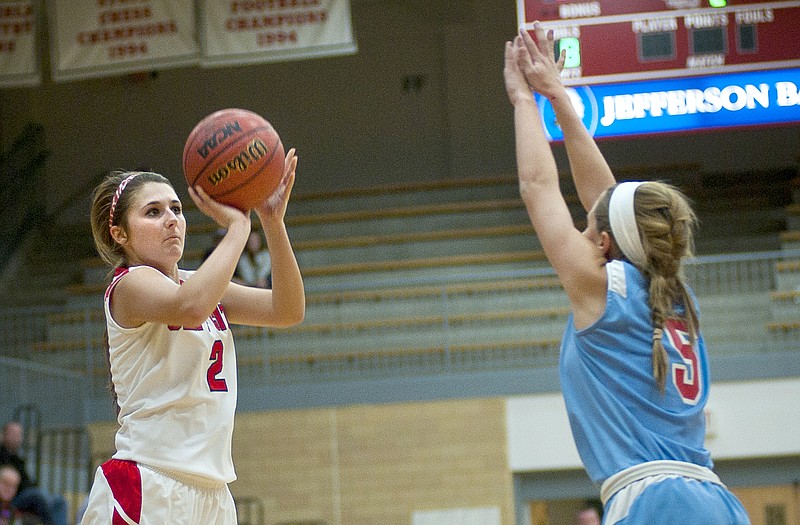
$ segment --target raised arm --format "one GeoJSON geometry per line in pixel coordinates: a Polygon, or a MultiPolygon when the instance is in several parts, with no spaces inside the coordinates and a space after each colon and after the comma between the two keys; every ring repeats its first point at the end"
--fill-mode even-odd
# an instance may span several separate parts
{"type": "Polygon", "coordinates": [[[530,87],[522,70],[534,70],[539,67],[530,55],[520,35],[512,42],[506,42],[504,76],[508,97],[514,108],[516,151],[520,193],[540,242],[550,263],[556,272],[569,298],[579,326],[586,326],[600,316],[605,304],[605,272],[603,268],[605,261],[599,248],[586,236],[576,229],[569,210],[560,190],[557,167],[530,87]]]}
{"type": "Polygon", "coordinates": [[[530,86],[550,101],[563,134],[571,172],[583,207],[588,212],[601,194],[615,183],[613,174],[594,140],[586,128],[572,104],[560,77],[563,56],[556,62],[554,56],[554,43],[553,30],[546,31],[537,21],[534,26],[536,40],[525,30],[520,31],[522,40],[532,59],[530,66],[524,68],[525,77],[530,86]]]}
{"type": "Polygon", "coordinates": [[[297,163],[294,147],[287,152],[283,179],[275,192],[263,203],[254,209],[261,223],[272,262],[272,289],[243,286],[232,282],[222,301],[231,322],[249,325],[287,327],[301,322],[305,314],[305,299],[303,279],[289,239],[284,220],[286,209],[294,182],[297,163]]]}

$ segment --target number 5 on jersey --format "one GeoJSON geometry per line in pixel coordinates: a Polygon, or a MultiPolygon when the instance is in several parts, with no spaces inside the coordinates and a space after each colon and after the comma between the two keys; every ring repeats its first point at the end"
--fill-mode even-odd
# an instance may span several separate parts
{"type": "Polygon", "coordinates": [[[683,363],[674,363],[671,368],[672,380],[685,404],[696,405],[701,397],[701,375],[700,364],[695,347],[690,342],[689,334],[684,323],[674,319],[669,319],[665,324],[666,333],[672,346],[678,350],[683,363]]]}

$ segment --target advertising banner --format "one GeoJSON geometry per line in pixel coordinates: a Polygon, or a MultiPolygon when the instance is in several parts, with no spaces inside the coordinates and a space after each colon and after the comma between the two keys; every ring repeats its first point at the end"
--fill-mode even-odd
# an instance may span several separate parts
{"type": "MultiPolygon", "coordinates": [[[[667,79],[648,81],[568,87],[568,92],[573,104],[590,133],[597,138],[641,135],[655,133],[683,132],[734,127],[785,124],[800,122],[800,68],[785,69],[667,79]]],[[[550,140],[562,141],[563,134],[557,123],[550,102],[537,94],[537,99],[544,125],[550,140]]]]}

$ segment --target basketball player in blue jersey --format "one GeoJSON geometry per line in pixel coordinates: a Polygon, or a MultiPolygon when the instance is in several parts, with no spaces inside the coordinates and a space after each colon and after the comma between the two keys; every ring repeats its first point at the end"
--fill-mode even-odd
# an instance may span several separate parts
{"type": "Polygon", "coordinates": [[[301,322],[306,311],[302,278],[283,222],[295,175],[297,160],[293,149],[288,152],[282,181],[274,194],[253,210],[260,220],[273,259],[274,289],[247,287],[230,281],[251,230],[250,214],[211,200],[200,188],[188,190],[197,207],[227,232],[196,272],[177,268],[184,249],[186,222],[179,199],[168,179],[150,172],[115,172],[96,187],[91,215],[93,235],[98,253],[116,270],[104,297],[112,386],[117,401],[119,428],[115,437],[116,454],[97,469],[82,525],[149,525],[175,523],[222,525],[237,524],[234,502],[226,485],[236,479],[230,450],[237,394],[236,357],[230,323],[260,326],[288,326],[301,322]]]}
{"type": "Polygon", "coordinates": [[[691,254],[695,216],[685,197],[675,187],[659,182],[617,182],[572,105],[559,76],[565,58],[554,60],[553,34],[535,24],[535,40],[525,31],[506,44],[504,76],[507,93],[513,106],[520,192],[545,252],[568,296],[571,312],[561,346],[560,367],[562,389],[575,442],[590,479],[601,486],[605,525],[671,525],[682,523],[709,525],[740,525],[750,523],[743,506],[712,471],[712,460],[704,445],[705,423],[703,412],[709,389],[708,365],[695,298],[682,279],[681,259],[691,254]],[[562,129],[569,162],[581,202],[588,213],[586,231],[577,231],[560,190],[556,166],[532,91],[549,98],[562,129]]]}

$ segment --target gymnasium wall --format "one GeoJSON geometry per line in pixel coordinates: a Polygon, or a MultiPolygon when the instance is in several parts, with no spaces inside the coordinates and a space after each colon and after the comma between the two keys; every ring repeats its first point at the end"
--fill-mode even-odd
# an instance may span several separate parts
{"type": "MultiPolygon", "coordinates": [[[[209,69],[187,67],[144,74],[54,84],[46,73],[42,86],[0,90],[0,145],[4,150],[19,134],[26,122],[42,123],[51,155],[45,168],[49,210],[55,209],[70,193],[111,169],[147,167],[164,173],[181,186],[180,159],[184,138],[199,119],[218,108],[238,106],[255,110],[271,120],[288,146],[297,146],[300,160],[296,192],[410,181],[448,179],[514,172],[512,115],[502,83],[503,44],[516,32],[515,2],[511,0],[472,0],[456,3],[439,0],[352,0],[352,19],[359,52],[353,56],[209,69]]],[[[791,166],[800,156],[800,127],[787,127],[603,142],[602,147],[612,167],[693,161],[714,170],[791,166]]],[[[87,196],[59,220],[86,221],[87,196]]],[[[565,168],[563,147],[556,146],[560,165],[565,168]]]]}
{"type": "MultiPolygon", "coordinates": [[[[800,455],[800,418],[786,418],[786,413],[800,413],[800,377],[769,380],[712,383],[706,410],[707,427],[706,444],[715,460],[735,459],[800,455]]],[[[521,396],[509,398],[506,405],[506,417],[510,471],[519,472],[581,468],[581,463],[572,439],[564,403],[560,393],[533,396],[521,396]]]]}
{"type": "MultiPolygon", "coordinates": [[[[592,486],[582,469],[571,436],[560,393],[542,395],[335,407],[318,409],[241,413],[236,418],[233,449],[238,479],[230,486],[235,498],[252,498],[264,505],[266,525],[295,521],[321,521],[330,525],[408,525],[417,516],[435,512],[494,509],[503,525],[515,524],[515,514],[526,507],[525,494],[537,494],[540,501],[596,497],[597,488],[592,486]],[[514,483],[521,483],[523,489],[515,495],[514,483]]],[[[770,458],[800,458],[800,421],[785,414],[800,412],[800,378],[713,384],[710,400],[707,444],[719,466],[723,481],[748,498],[748,508],[757,522],[758,509],[776,497],[774,492],[758,486],[780,486],[787,490],[795,478],[774,465],[759,474],[752,461],[770,462],[770,458]]],[[[95,462],[105,460],[112,452],[115,423],[103,422],[89,425],[95,462]]]]}
{"type": "MultiPolygon", "coordinates": [[[[235,498],[251,497],[263,503],[266,517],[265,525],[287,522],[323,522],[330,525],[408,525],[416,513],[458,509],[493,509],[506,525],[513,524],[513,486],[506,456],[504,399],[500,398],[378,405],[362,405],[334,408],[239,414],[236,419],[233,448],[238,478],[230,487],[235,498]]],[[[95,459],[101,461],[111,453],[116,425],[112,423],[90,424],[95,459]]]]}

